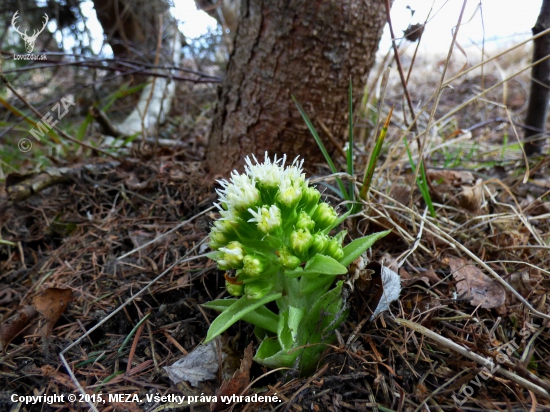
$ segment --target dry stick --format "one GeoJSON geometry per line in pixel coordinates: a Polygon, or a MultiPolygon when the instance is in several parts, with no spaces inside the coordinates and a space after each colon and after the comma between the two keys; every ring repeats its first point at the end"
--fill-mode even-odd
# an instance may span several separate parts
{"type": "MultiPolygon", "coordinates": [[[[435,341],[443,346],[456,352],[478,363],[483,366],[493,365],[493,361],[483,357],[434,332],[414,322],[405,319],[395,318],[394,320],[401,325],[409,328],[435,341]]],[[[503,368],[498,368],[495,372],[501,374],[510,380],[527,389],[541,396],[546,399],[550,400],[550,395],[546,390],[531,382],[503,368]]]]}
{"type": "MultiPolygon", "coordinates": [[[[407,83],[404,74],[402,66],[400,61],[399,54],[396,42],[391,19],[390,10],[391,9],[390,0],[385,0],[387,19],[389,28],[392,41],[392,46],[394,51],[394,55],[401,81],[404,91],[408,106],[411,113],[412,121],[411,127],[414,127],[415,131],[418,131],[416,121],[415,114],[411,98],[409,92],[407,88],[407,83]]],[[[417,142],[420,151],[421,145],[418,139],[417,142]]],[[[404,120],[406,121],[405,115],[404,120]]]]}
{"type": "MultiPolygon", "coordinates": [[[[529,70],[532,66],[536,65],[545,60],[550,58],[550,55],[549,55],[527,66],[521,70],[511,75],[505,79],[499,82],[469,99],[453,109],[440,118],[436,120],[436,123],[440,123],[445,121],[459,111],[469,104],[493,90],[498,87],[512,79],[525,71],[529,70]]],[[[444,144],[430,150],[430,153],[442,147],[447,144],[444,144]]],[[[433,96],[428,100],[428,102],[422,107],[425,108],[433,96]]],[[[410,131],[410,127],[403,132],[406,133],[410,131]]],[[[445,86],[449,84],[449,81],[445,83],[445,86]]],[[[426,133],[426,131],[420,133],[420,135],[426,133]]],[[[447,143],[451,145],[451,142],[447,143]]],[[[456,78],[460,76],[455,76],[456,78]]],[[[413,154],[413,159],[415,156],[413,154]]],[[[550,32],[550,29],[547,31],[550,32]]]]}
{"type": "MultiPolygon", "coordinates": [[[[463,103],[436,121],[438,123],[446,120],[467,105],[520,74],[550,57],[549,55],[529,65],[525,68],[503,80],[486,90],[463,103]]],[[[480,67],[496,59],[517,48],[546,34],[550,33],[550,28],[546,30],[490,58],[470,68],[459,73],[445,82],[442,87],[446,87],[455,80],[480,67]]],[[[414,120],[416,122],[419,116],[432,100],[435,96],[435,92],[426,102],[417,116],[414,120]]],[[[410,125],[403,133],[407,133],[411,131],[410,125]]],[[[420,136],[425,133],[427,132],[421,132],[420,136]]],[[[430,153],[434,151],[435,150],[431,150],[430,153]]]]}
{"type": "MultiPolygon", "coordinates": [[[[427,138],[421,140],[421,136],[418,132],[417,120],[418,118],[415,114],[410,95],[407,87],[407,83],[400,60],[398,49],[395,40],[395,36],[393,31],[393,27],[390,14],[390,0],[385,1],[388,24],[392,40],[392,45],[401,81],[412,118],[412,122],[408,129],[409,131],[412,127],[416,134],[416,138],[419,154],[419,159],[414,178],[415,182],[417,179],[421,169],[424,170],[427,168],[425,158],[424,160],[423,152],[427,138]]],[[[442,80],[443,80],[456,38],[456,34],[455,32],[447,61],[442,76],[442,80]]],[[[426,175],[426,183],[431,190],[434,191],[431,182],[430,178],[426,175]]],[[[464,0],[463,8],[459,18],[459,27],[465,5],[467,0],[464,0]]],[[[433,112],[434,114],[439,99],[440,93],[434,105],[433,112]]],[[[405,112],[403,112],[403,119],[406,123],[406,119],[405,112]]],[[[411,192],[410,201],[412,205],[412,190],[411,192]]],[[[425,130],[429,130],[428,126],[425,130]]],[[[456,31],[458,33],[458,26],[456,31]]]]}
{"type": "MultiPolygon", "coordinates": [[[[76,377],[65,357],[64,354],[73,347],[81,342],[85,338],[89,336],[96,329],[123,309],[135,299],[149,289],[157,281],[179,264],[205,257],[207,255],[198,255],[186,259],[186,257],[199,247],[204,241],[204,240],[196,245],[186,254],[179,259],[159,275],[148,283],[145,287],[131,297],[119,307],[103,319],[96,325],[89,330],[83,335],[60,352],[59,356],[67,371],[71,379],[81,394],[86,395],[85,391],[76,377]]],[[[96,407],[91,401],[87,401],[87,402],[93,412],[99,412],[96,407]]]]}
{"type": "MultiPolygon", "coordinates": [[[[56,68],[70,66],[75,66],[99,69],[105,71],[112,71],[121,72],[121,76],[132,74],[138,72],[144,75],[155,77],[167,78],[196,83],[221,83],[221,77],[207,75],[201,72],[188,69],[181,67],[160,65],[156,66],[144,63],[133,63],[135,64],[126,63],[122,58],[115,61],[122,66],[133,68],[133,70],[123,71],[119,68],[102,65],[99,63],[106,62],[114,62],[114,59],[93,59],[95,60],[63,62],[58,62],[49,64],[29,66],[12,70],[2,71],[5,74],[17,73],[34,70],[40,70],[54,67],[56,68]],[[170,71],[176,70],[195,75],[200,79],[195,79],[169,74],[155,72],[154,69],[162,69],[170,71]]],[[[47,55],[56,53],[45,53],[47,55]]],[[[82,57],[80,54],[78,57],[82,57]]]]}
{"type": "MultiPolygon", "coordinates": [[[[443,92],[443,86],[444,80],[450,61],[456,41],[457,36],[459,31],[467,0],[464,0],[458,19],[455,32],[454,31],[452,40],[447,57],[441,76],[440,81],[430,115],[427,122],[425,130],[426,136],[422,141],[422,145],[419,151],[419,162],[422,162],[423,157],[423,153],[427,139],[428,134],[433,120],[435,116],[436,110],[443,92]]],[[[417,180],[420,169],[420,164],[415,173],[414,179],[417,180]]]]}
{"type": "Polygon", "coordinates": [[[331,132],[321,119],[318,118],[314,119],[318,122],[321,127],[321,128],[326,134],[329,139],[335,148],[344,159],[348,158],[345,151],[331,132]]]}
{"type": "MultiPolygon", "coordinates": [[[[504,83],[512,79],[518,75],[538,64],[550,58],[550,55],[548,55],[530,64],[524,68],[501,81],[482,92],[471,98],[446,114],[440,118],[437,122],[442,122],[446,120],[453,115],[458,111],[468,104],[498,87],[504,83]]],[[[444,85],[446,85],[450,82],[448,82],[444,85]]]]}
{"type": "MultiPolygon", "coordinates": [[[[418,247],[422,238],[425,220],[422,220],[419,228],[418,233],[412,247],[410,248],[395,260],[399,261],[402,255],[403,257],[400,262],[397,263],[397,267],[398,269],[402,267],[406,260],[418,247]]],[[[423,219],[426,219],[428,208],[426,206],[423,215],[423,219]]]]}
{"type": "Polygon", "coordinates": [[[480,67],[516,49],[531,41],[533,41],[545,35],[550,33],[550,28],[546,30],[519,43],[500,53],[465,70],[457,74],[453,77],[446,81],[444,85],[446,86],[455,80],[480,67]]]}
{"type": "MultiPolygon", "coordinates": [[[[518,292],[491,268],[467,248],[457,241],[428,219],[425,219],[418,213],[404,205],[401,206],[418,218],[425,221],[429,225],[436,231],[440,233],[442,239],[456,248],[458,248],[475,261],[494,277],[497,281],[499,283],[507,289],[531,311],[538,316],[550,320],[550,315],[541,312],[537,310],[518,292]]],[[[372,192],[393,202],[396,201],[385,194],[374,189],[371,188],[372,192]]]]}
{"type": "MultiPolygon", "coordinates": [[[[105,155],[114,159],[117,159],[117,157],[97,147],[94,147],[69,135],[61,129],[56,124],[53,128],[57,130],[62,136],[71,141],[79,145],[83,146],[87,148],[101,153],[105,155]]],[[[9,90],[13,92],[15,96],[19,98],[33,113],[41,119],[44,117],[42,114],[21,95],[17,91],[11,84],[3,74],[0,74],[0,79],[5,83],[9,90]]]]}
{"type": "MultiPolygon", "coordinates": [[[[516,138],[521,149],[522,154],[524,158],[526,169],[522,183],[524,184],[528,181],[530,173],[529,168],[529,164],[526,152],[524,148],[521,144],[521,140],[513,122],[509,111],[507,107],[505,106],[504,108],[508,118],[510,124],[516,138]]],[[[512,189],[516,189],[514,188],[519,185],[519,180],[513,187],[512,185],[512,189]]]]}
{"type": "Polygon", "coordinates": [[[431,7],[427,15],[424,23],[422,27],[421,28],[420,36],[418,39],[415,49],[407,75],[406,82],[406,84],[408,84],[416,58],[422,38],[423,34],[423,31],[428,22],[435,3],[435,0],[433,0],[432,3],[431,7]]]}

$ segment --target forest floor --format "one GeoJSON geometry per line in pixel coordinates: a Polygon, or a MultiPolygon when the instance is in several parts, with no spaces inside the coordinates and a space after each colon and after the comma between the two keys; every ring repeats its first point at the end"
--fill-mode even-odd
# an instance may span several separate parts
{"type": "MultiPolygon", "coordinates": [[[[402,88],[393,72],[384,99],[380,96],[357,122],[356,170],[365,170],[375,126],[395,102],[396,110],[364,210],[346,224],[351,233],[365,234],[393,227],[392,234],[374,244],[368,256],[400,273],[404,290],[391,309],[370,323],[365,295],[355,294],[348,302],[352,314],[340,329],[335,344],[328,348],[314,376],[303,378],[267,370],[254,363],[248,365],[238,388],[244,392],[249,379],[248,394],[276,395],[281,403],[245,402],[213,407],[245,411],[261,410],[322,411],[541,411],[550,409],[550,351],[548,321],[533,311],[550,314],[550,155],[529,158],[527,167],[510,120],[522,122],[529,79],[524,73],[478,99],[474,96],[503,80],[497,69],[459,78],[443,91],[433,122],[428,109],[419,116],[419,128],[427,129],[425,154],[436,216],[431,215],[416,185],[402,138],[404,128],[402,88]],[[453,343],[469,349],[460,354],[453,343]],[[461,104],[473,98],[470,104],[455,111],[461,104]]],[[[57,184],[43,190],[40,183],[52,179],[52,172],[10,173],[0,185],[0,411],[87,410],[79,386],[96,402],[98,410],[152,411],[189,409],[189,405],[147,399],[147,395],[175,394],[198,397],[191,410],[212,410],[208,400],[241,364],[247,345],[255,343],[252,327],[240,321],[224,334],[220,351],[228,355],[210,378],[194,386],[184,382],[173,384],[164,370],[199,346],[216,314],[199,305],[225,295],[223,273],[204,255],[207,236],[216,214],[215,176],[207,175],[199,162],[204,154],[215,86],[182,86],[173,113],[183,113],[170,133],[184,144],[176,148],[140,147],[116,161],[81,159],[60,164],[57,184]],[[12,403],[11,395],[78,394],[77,402],[29,405],[12,403]],[[123,403],[107,396],[116,393],[136,394],[144,401],[123,403]],[[69,375],[59,356],[62,352],[75,377],[69,375]]],[[[433,62],[414,72],[409,85],[417,108],[438,88],[442,64],[433,62]]],[[[330,174],[326,165],[308,165],[307,177],[325,177],[330,174]]],[[[416,142],[409,142],[414,162],[418,161],[416,142]]]]}

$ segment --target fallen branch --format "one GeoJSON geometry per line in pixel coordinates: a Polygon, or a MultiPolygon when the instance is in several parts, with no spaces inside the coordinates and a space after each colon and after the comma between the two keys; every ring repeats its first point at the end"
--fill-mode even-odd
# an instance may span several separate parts
{"type": "MultiPolygon", "coordinates": [[[[438,334],[414,322],[405,319],[395,318],[394,320],[401,325],[409,328],[433,340],[443,346],[458,353],[463,356],[468,358],[484,366],[493,365],[492,361],[479,355],[438,334]]],[[[503,368],[498,368],[495,371],[524,388],[537,394],[545,399],[550,400],[550,395],[546,390],[535,384],[503,368]]]]}

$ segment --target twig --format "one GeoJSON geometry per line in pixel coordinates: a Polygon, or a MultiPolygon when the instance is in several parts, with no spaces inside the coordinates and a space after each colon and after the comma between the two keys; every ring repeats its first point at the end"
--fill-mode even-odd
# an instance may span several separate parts
{"type": "MultiPolygon", "coordinates": [[[[426,207],[423,214],[423,219],[421,222],[418,232],[418,234],[414,242],[412,247],[407,251],[405,252],[404,256],[401,261],[397,264],[397,268],[400,268],[405,262],[408,257],[416,250],[419,245],[422,238],[423,231],[424,227],[424,223],[427,215],[428,209],[428,207],[426,207]]],[[[395,260],[399,260],[399,256],[398,258],[395,260]]]]}
{"type": "Polygon", "coordinates": [[[319,124],[331,142],[338,152],[338,153],[342,155],[345,160],[347,158],[346,153],[337,140],[328,128],[321,119],[317,118],[316,119],[316,120],[319,124]]]}
{"type": "MultiPolygon", "coordinates": [[[[69,345],[59,353],[59,357],[66,369],[72,381],[73,381],[80,393],[86,395],[85,391],[76,377],[65,357],[65,353],[78,344],[84,339],[88,337],[93,331],[97,329],[129,304],[135,299],[146,291],[155,283],[179,264],[205,257],[207,255],[199,255],[187,258],[190,254],[200,246],[204,242],[200,242],[174,263],[159,275],[148,283],[145,287],[135,294],[131,296],[128,300],[121,305],[75,341],[69,345]]],[[[87,402],[93,412],[99,412],[95,405],[90,401],[87,402]]]]}
{"type": "MultiPolygon", "coordinates": [[[[116,159],[117,157],[112,154],[105,151],[97,147],[94,147],[69,135],[64,131],[56,125],[52,127],[58,131],[61,135],[72,142],[87,148],[101,153],[111,158],[116,159]]],[[[3,74],[0,74],[0,78],[9,90],[17,97],[37,116],[41,119],[44,117],[42,114],[21,95],[17,91],[11,84],[3,74]]]]}
{"type": "MultiPolygon", "coordinates": [[[[402,326],[407,327],[433,340],[443,346],[458,353],[463,356],[476,362],[483,366],[493,365],[492,360],[483,357],[470,350],[459,345],[451,340],[440,335],[414,322],[405,319],[395,318],[395,321],[402,326]]],[[[503,368],[499,368],[494,371],[502,375],[526,389],[535,393],[548,400],[550,400],[550,395],[547,391],[535,384],[503,368]]]]}
{"type": "MultiPolygon", "coordinates": [[[[531,311],[538,316],[550,320],[550,315],[541,312],[537,310],[518,292],[490,267],[467,248],[457,241],[428,219],[424,219],[421,215],[404,205],[402,205],[403,208],[420,219],[425,221],[435,231],[440,233],[442,239],[443,239],[448,243],[459,249],[475,261],[486,270],[489,274],[495,278],[495,280],[508,290],[531,311]]],[[[372,189],[372,191],[378,195],[394,202],[396,201],[383,193],[372,189]]]]}
{"type": "Polygon", "coordinates": [[[92,115],[99,125],[101,129],[102,133],[116,138],[122,136],[122,133],[116,127],[109,119],[107,115],[101,110],[93,106],[89,107],[89,113],[92,115]]]}
{"type": "MultiPolygon", "coordinates": [[[[411,113],[412,121],[411,127],[417,132],[418,131],[414,109],[410,95],[407,86],[407,81],[405,78],[404,73],[399,56],[397,45],[395,41],[395,37],[392,24],[390,11],[391,9],[390,0],[385,0],[387,19],[392,41],[392,45],[394,52],[394,57],[397,64],[398,70],[405,95],[409,109],[411,113]]],[[[420,152],[420,142],[418,139],[417,142],[420,152]]],[[[405,122],[406,120],[405,116],[404,118],[405,122]]]]}
{"type": "MultiPolygon", "coordinates": [[[[163,65],[156,65],[144,62],[137,62],[128,59],[90,58],[80,55],[74,55],[63,53],[44,53],[47,55],[58,55],[82,58],[85,61],[57,62],[53,62],[44,61],[44,65],[31,65],[13,70],[3,71],[4,74],[19,73],[32,70],[40,70],[53,67],[78,66],[93,68],[109,71],[116,71],[120,72],[121,68],[102,65],[101,63],[113,63],[134,69],[130,72],[122,71],[123,74],[130,74],[137,72],[146,75],[165,78],[169,77],[178,80],[192,81],[202,83],[220,83],[222,79],[218,76],[214,76],[198,71],[182,67],[163,65]],[[204,80],[198,80],[165,74],[155,71],[159,69],[173,71],[178,71],[195,75],[204,80]]],[[[7,54],[7,53],[0,51],[0,53],[7,54]]],[[[9,56],[13,56],[10,52],[9,56]]]]}

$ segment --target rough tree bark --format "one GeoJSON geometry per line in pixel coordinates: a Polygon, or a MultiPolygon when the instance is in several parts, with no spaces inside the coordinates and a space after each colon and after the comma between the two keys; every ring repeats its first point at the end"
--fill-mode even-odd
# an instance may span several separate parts
{"type": "MultiPolygon", "coordinates": [[[[339,141],[344,142],[347,122],[347,92],[350,76],[353,82],[355,99],[359,99],[369,71],[374,62],[375,54],[385,21],[384,0],[242,0],[234,47],[220,92],[207,153],[207,163],[212,173],[227,175],[234,167],[242,167],[244,156],[252,153],[262,157],[265,150],[280,154],[286,153],[290,158],[300,154],[309,165],[324,160],[291,99],[291,94],[295,95],[311,116],[322,121],[339,141]]],[[[329,152],[334,153],[335,147],[322,134],[315,122],[329,152]]]]}
{"type": "MultiPolygon", "coordinates": [[[[545,133],[550,93],[550,58],[532,67],[530,92],[527,113],[525,121],[526,126],[524,135],[525,139],[536,136],[540,137],[541,133],[545,133]]],[[[535,35],[550,28],[550,0],[543,0],[541,10],[536,23],[532,30],[534,36],[535,35]]],[[[547,34],[534,40],[533,62],[540,60],[550,54],[550,34],[547,34]]],[[[539,139],[532,142],[526,142],[524,146],[526,154],[530,156],[541,152],[544,140],[539,139]]]]}

